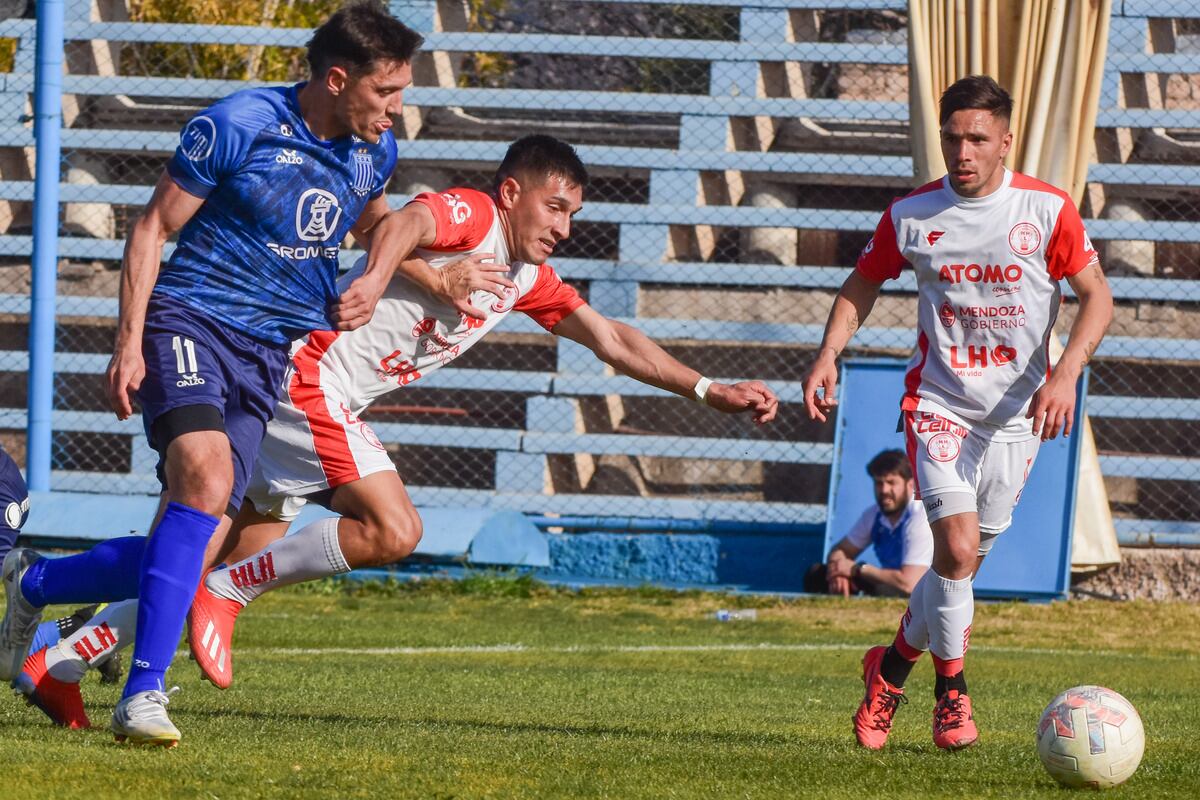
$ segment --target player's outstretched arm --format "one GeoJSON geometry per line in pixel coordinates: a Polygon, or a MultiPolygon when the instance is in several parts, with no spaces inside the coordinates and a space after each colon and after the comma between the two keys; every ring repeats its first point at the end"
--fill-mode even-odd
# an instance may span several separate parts
{"type": "MultiPolygon", "coordinates": [[[[607,318],[585,304],[566,317],[553,328],[553,334],[567,337],[588,347],[603,361],[629,377],[691,399],[703,375],[680,362],[635,328],[607,318]]],[[[726,413],[750,413],[757,424],[764,424],[774,419],[778,409],[778,399],[762,381],[748,381],[735,384],[710,383],[704,396],[705,405],[726,413]]]]}
{"type": "Polygon", "coordinates": [[[869,314],[880,292],[882,284],[874,282],[863,276],[858,270],[854,270],[845,281],[834,300],[826,325],[822,341],[815,360],[810,366],[803,380],[805,406],[810,418],[824,422],[837,404],[836,392],[838,376],[837,359],[859,327],[869,314]]]}
{"type": "Polygon", "coordinates": [[[1101,341],[1112,319],[1113,313],[1113,300],[1110,288],[1099,264],[1095,262],[1067,279],[1079,300],[1079,311],[1071,327],[1067,344],[1050,377],[1034,394],[1027,414],[1033,421],[1033,433],[1040,436],[1043,441],[1055,438],[1061,428],[1064,436],[1069,436],[1073,428],[1077,380],[1101,341]]]}
{"type": "Polygon", "coordinates": [[[142,340],[147,305],[159,272],[164,243],[199,210],[204,200],[185,191],[164,171],[160,177],[150,201],[131,229],[125,247],[119,287],[119,317],[113,353],[106,374],[106,389],[110,406],[120,420],[126,419],[132,415],[132,398],[144,378],[145,367],[142,355],[142,340]]]}

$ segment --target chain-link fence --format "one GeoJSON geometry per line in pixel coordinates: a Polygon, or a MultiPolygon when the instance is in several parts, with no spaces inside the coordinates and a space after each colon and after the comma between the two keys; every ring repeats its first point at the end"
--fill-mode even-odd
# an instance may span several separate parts
{"type": "MultiPolygon", "coordinates": [[[[579,220],[551,263],[601,311],[637,324],[683,361],[714,377],[765,379],[786,401],[776,424],[760,429],[608,374],[590,355],[515,318],[442,372],[387,397],[368,414],[419,502],[496,503],[559,513],[718,517],[783,522],[823,520],[833,428],[806,421],[798,383],[815,350],[832,297],[889,201],[911,189],[905,2],[736,4],[541,0],[418,0],[391,4],[400,17],[429,34],[399,126],[400,163],[388,191],[394,206],[415,192],[461,185],[485,188],[508,142],[529,132],[549,132],[578,146],[593,176],[579,220]]],[[[118,424],[106,410],[101,377],[112,341],[121,242],[190,115],[246,82],[302,80],[306,34],[337,2],[69,2],[53,460],[55,489],[153,492],[152,461],[136,420],[118,424]],[[250,24],[261,29],[155,28],[154,23],[250,24]]],[[[1091,178],[1082,209],[1119,297],[1116,322],[1093,367],[1091,417],[1114,512],[1122,520],[1196,520],[1194,487],[1200,475],[1192,428],[1200,425],[1200,125],[1200,10],[1181,2],[1138,11],[1116,2],[1091,178]]],[[[13,120],[27,112],[33,28],[9,20],[0,59],[13,77],[3,98],[9,146],[0,151],[0,228],[5,234],[2,397],[8,425],[0,440],[20,461],[23,448],[25,310],[19,298],[28,294],[29,132],[13,120]]],[[[915,341],[913,282],[903,279],[887,289],[848,355],[907,356],[915,341]]]]}

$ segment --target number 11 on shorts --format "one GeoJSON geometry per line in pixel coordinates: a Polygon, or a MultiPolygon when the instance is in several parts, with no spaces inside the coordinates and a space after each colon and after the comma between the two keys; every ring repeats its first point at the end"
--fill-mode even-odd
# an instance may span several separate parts
{"type": "Polygon", "coordinates": [[[198,372],[198,367],[193,340],[176,335],[172,339],[172,347],[175,353],[177,362],[177,371],[181,374],[198,372]]]}

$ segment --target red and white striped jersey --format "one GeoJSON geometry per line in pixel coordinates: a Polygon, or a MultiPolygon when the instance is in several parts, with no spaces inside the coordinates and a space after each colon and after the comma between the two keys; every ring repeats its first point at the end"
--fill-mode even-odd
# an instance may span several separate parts
{"type": "MultiPolygon", "coordinates": [[[[585,303],[576,290],[563,282],[551,266],[513,262],[506,276],[516,284],[516,290],[506,290],[503,300],[481,290],[472,295],[473,304],[487,313],[486,320],[469,319],[398,274],[390,283],[367,324],[353,331],[316,331],[293,343],[291,364],[284,386],[297,377],[302,384],[327,387],[336,381],[350,412],[357,415],[379,396],[413,382],[459,357],[512,311],[524,312],[548,331],[585,303]]],[[[508,263],[508,249],[495,203],[490,196],[472,189],[455,188],[439,194],[422,193],[411,201],[428,207],[436,221],[436,238],[430,247],[415,252],[437,269],[473,253],[493,253],[497,263],[508,263]]],[[[341,292],[365,270],[365,255],[340,281],[341,292]]]]}
{"type": "Polygon", "coordinates": [[[1032,437],[1030,421],[1025,417],[1031,398],[1050,372],[1048,344],[1061,302],[1060,280],[1099,262],[1075,205],[1063,191],[1030,177],[1006,170],[1001,187],[985,197],[967,198],[953,192],[947,177],[924,186],[890,204],[855,266],[865,278],[877,282],[896,278],[907,263],[915,270],[918,287],[918,344],[906,374],[902,409],[939,413],[999,441],[1018,441],[1032,437]]]}

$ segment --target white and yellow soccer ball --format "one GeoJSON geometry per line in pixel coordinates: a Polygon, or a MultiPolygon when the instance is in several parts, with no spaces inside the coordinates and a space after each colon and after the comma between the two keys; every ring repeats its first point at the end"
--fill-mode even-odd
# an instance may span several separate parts
{"type": "Polygon", "coordinates": [[[1122,783],[1134,773],[1143,757],[1145,739],[1143,725],[1135,708],[1119,693],[1100,686],[1078,686],[1064,692],[1052,700],[1041,716],[1037,731],[1037,745],[1039,757],[1049,774],[1062,784],[1072,787],[1108,788],[1122,783]]]}

